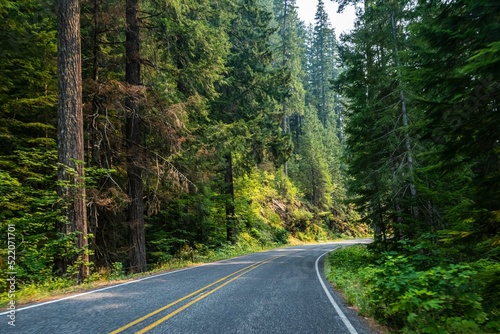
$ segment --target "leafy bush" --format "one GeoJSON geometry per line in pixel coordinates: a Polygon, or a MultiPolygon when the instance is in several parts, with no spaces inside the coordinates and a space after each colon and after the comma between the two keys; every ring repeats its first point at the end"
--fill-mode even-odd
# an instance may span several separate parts
{"type": "Polygon", "coordinates": [[[119,262],[115,262],[114,264],[113,262],[113,267],[111,272],[110,279],[115,280],[119,279],[123,279],[125,277],[125,273],[123,263],[119,262]]]}
{"type": "Polygon", "coordinates": [[[365,266],[370,264],[374,258],[373,254],[368,250],[366,246],[360,245],[356,245],[354,246],[342,248],[336,251],[329,256],[329,261],[337,268],[342,268],[342,270],[353,271],[357,271],[365,266]]]}
{"type": "Polygon", "coordinates": [[[473,278],[479,286],[481,296],[484,301],[483,307],[488,316],[488,321],[485,325],[485,330],[490,330],[493,332],[500,332],[500,264],[498,261],[483,259],[471,264],[471,265],[478,274],[473,278]]]}
{"type": "Polygon", "coordinates": [[[277,228],[274,233],[274,239],[273,241],[278,244],[286,244],[288,243],[288,239],[290,235],[290,233],[284,228],[277,228]]]}
{"type": "Polygon", "coordinates": [[[475,333],[497,333],[499,326],[499,292],[500,263],[488,260],[483,260],[470,264],[455,264],[448,261],[440,262],[437,258],[424,260],[422,250],[412,246],[412,251],[405,254],[394,252],[372,254],[367,246],[353,246],[338,250],[329,255],[325,265],[326,276],[344,293],[349,302],[357,306],[362,314],[372,316],[402,333],[475,333]]]}
{"type": "Polygon", "coordinates": [[[383,320],[389,324],[402,329],[403,333],[476,333],[481,332],[480,327],[486,320],[486,314],[483,310],[481,303],[482,299],[478,293],[478,287],[472,279],[477,273],[468,265],[452,264],[434,267],[424,271],[416,271],[410,257],[389,252],[378,266],[370,266],[362,270],[361,274],[368,287],[366,293],[376,317],[383,320]]]}
{"type": "Polygon", "coordinates": [[[359,273],[360,270],[372,262],[373,256],[366,246],[356,245],[339,249],[329,255],[325,263],[325,273],[327,277],[336,287],[342,291],[349,302],[359,308],[361,314],[369,314],[369,306],[365,291],[366,287],[359,273]]]}

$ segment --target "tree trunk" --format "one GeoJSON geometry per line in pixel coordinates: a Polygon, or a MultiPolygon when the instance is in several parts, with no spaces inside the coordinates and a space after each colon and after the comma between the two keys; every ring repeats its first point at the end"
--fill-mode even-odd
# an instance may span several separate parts
{"type": "MultiPolygon", "coordinates": [[[[129,208],[129,229],[130,268],[132,272],[142,272],[146,271],[146,257],[144,215],[142,169],[140,165],[141,153],[140,145],[142,132],[137,98],[133,97],[126,97],[126,104],[127,111],[126,126],[127,154],[127,171],[129,182],[129,197],[130,201],[129,208]]],[[[140,86],[140,81],[139,32],[138,11],[138,0],[126,0],[126,82],[132,86],[140,86]]]]}
{"type": "MultiPolygon", "coordinates": [[[[282,34],[282,64],[284,69],[287,65],[287,60],[286,53],[287,49],[286,40],[287,25],[288,5],[288,1],[285,0],[284,5],[283,21],[282,34]]],[[[283,98],[283,120],[282,125],[283,131],[286,135],[288,133],[287,122],[287,98],[283,98]]],[[[285,177],[288,177],[288,161],[285,161],[284,166],[283,165],[285,177]]],[[[285,190],[286,192],[286,187],[285,190]]]]}
{"type": "Polygon", "coordinates": [[[64,201],[68,223],[61,226],[60,230],[66,235],[76,232],[75,245],[79,250],[78,256],[71,259],[61,259],[58,263],[59,269],[64,273],[68,270],[68,266],[78,263],[78,282],[81,283],[89,274],[89,256],[86,250],[88,246],[85,190],[84,181],[84,146],[83,123],[82,96],[81,54],[80,33],[80,9],[78,0],[60,0],[58,10],[58,164],[58,180],[61,184],[58,188],[58,193],[64,201]]]}
{"type": "Polygon", "coordinates": [[[235,213],[234,200],[234,185],[233,178],[232,157],[230,152],[225,157],[226,161],[225,180],[225,193],[227,197],[226,200],[226,221],[227,241],[234,244],[237,240],[236,239],[237,234],[236,227],[235,213]]]}
{"type": "MultiPolygon", "coordinates": [[[[392,34],[394,46],[394,57],[398,71],[398,77],[399,91],[401,106],[401,114],[402,118],[406,153],[408,165],[408,169],[410,176],[410,182],[409,187],[411,196],[415,199],[417,195],[414,177],[414,165],[411,141],[408,128],[408,117],[405,94],[402,85],[401,79],[399,74],[401,65],[398,53],[397,37],[394,8],[391,11],[391,20],[392,34]]],[[[418,217],[418,211],[416,205],[413,209],[413,213],[414,217],[418,217]]]]}

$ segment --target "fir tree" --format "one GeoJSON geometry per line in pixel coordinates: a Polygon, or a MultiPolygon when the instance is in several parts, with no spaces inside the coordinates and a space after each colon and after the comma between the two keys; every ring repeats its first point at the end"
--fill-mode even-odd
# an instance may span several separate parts
{"type": "Polygon", "coordinates": [[[287,138],[283,136],[280,127],[283,117],[283,112],[278,106],[279,101],[283,99],[287,76],[282,70],[272,68],[273,55],[270,46],[270,39],[275,30],[270,25],[272,14],[260,6],[256,0],[242,0],[239,4],[235,15],[231,20],[230,30],[231,52],[228,62],[229,71],[227,75],[227,84],[220,87],[221,96],[214,104],[212,108],[213,112],[212,118],[218,123],[218,131],[222,130],[221,136],[222,154],[226,162],[226,167],[224,171],[226,201],[227,235],[228,241],[235,242],[237,230],[234,209],[233,174],[238,168],[247,171],[265,159],[273,159],[278,163],[283,163],[290,148],[290,144],[287,138]]]}
{"type": "Polygon", "coordinates": [[[60,1],[58,8],[58,174],[57,172],[59,184],[58,191],[64,202],[67,220],[67,224],[63,225],[61,229],[65,235],[75,234],[75,243],[78,250],[78,258],[71,259],[69,264],[64,260],[59,266],[64,274],[69,270],[68,266],[78,264],[78,282],[82,282],[89,274],[89,256],[87,250],[88,243],[87,234],[87,222],[86,201],[84,181],[84,148],[81,59],[80,24],[80,13],[79,0],[74,1],[60,1]]]}

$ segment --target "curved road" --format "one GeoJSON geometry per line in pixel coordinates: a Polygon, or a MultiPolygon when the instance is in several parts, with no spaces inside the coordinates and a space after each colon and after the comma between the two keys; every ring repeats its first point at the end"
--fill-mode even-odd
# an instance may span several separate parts
{"type": "Polygon", "coordinates": [[[367,334],[374,333],[356,313],[345,307],[341,300],[325,280],[322,266],[325,253],[341,246],[370,240],[357,240],[344,242],[282,248],[153,276],[45,303],[36,304],[16,310],[15,327],[9,326],[6,313],[1,313],[3,320],[0,327],[2,333],[200,333],[206,334],[215,333],[291,333],[334,333],[367,334]]]}

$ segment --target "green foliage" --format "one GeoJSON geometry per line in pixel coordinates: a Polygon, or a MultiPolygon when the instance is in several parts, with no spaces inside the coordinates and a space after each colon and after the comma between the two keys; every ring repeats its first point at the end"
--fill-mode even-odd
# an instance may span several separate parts
{"type": "Polygon", "coordinates": [[[497,293],[499,264],[483,260],[469,264],[458,264],[442,262],[437,254],[430,255],[431,259],[424,262],[418,250],[421,245],[406,247],[412,254],[405,255],[395,252],[375,254],[367,246],[356,246],[340,249],[329,255],[326,266],[327,276],[337,287],[343,291],[350,302],[360,307],[362,313],[372,316],[404,333],[466,333],[493,332],[498,324],[498,304],[494,298],[497,293]]]}
{"type": "Polygon", "coordinates": [[[297,171],[291,170],[291,178],[297,181],[305,197],[314,205],[323,210],[327,210],[331,207],[333,187],[332,176],[328,167],[328,155],[330,153],[326,149],[322,139],[325,134],[324,129],[317,115],[316,110],[310,107],[306,109],[304,121],[304,134],[301,139],[299,152],[300,158],[297,171]]]}
{"type": "Polygon", "coordinates": [[[123,268],[123,263],[119,262],[115,262],[114,264],[113,262],[113,267],[111,271],[110,279],[122,279],[125,277],[124,266],[123,268]]]}
{"type": "Polygon", "coordinates": [[[426,118],[419,126],[423,131],[424,144],[430,147],[427,164],[434,169],[426,169],[427,184],[436,184],[435,191],[428,193],[430,199],[445,219],[441,234],[444,241],[453,248],[459,248],[463,253],[479,258],[497,253],[495,245],[498,238],[498,187],[492,186],[498,184],[500,160],[494,133],[498,132],[498,114],[494,106],[498,98],[498,85],[499,79],[497,69],[500,62],[497,51],[498,37],[490,35],[499,31],[499,12],[491,9],[498,5],[492,1],[462,0],[449,5],[438,3],[421,4],[416,8],[423,19],[410,25],[416,53],[409,59],[419,65],[407,70],[408,80],[418,93],[420,107],[426,111],[426,118]],[[466,19],[467,24],[463,24],[468,12],[474,16],[466,19]]]}
{"type": "MultiPolygon", "coordinates": [[[[47,279],[37,283],[29,283],[23,284],[21,288],[16,291],[16,299],[17,303],[24,303],[33,301],[37,298],[41,298],[48,297],[55,293],[62,291],[71,291],[71,288],[74,287],[75,283],[74,281],[66,278],[56,277],[51,277],[47,279]]],[[[2,293],[0,296],[0,305],[4,306],[8,305],[9,299],[7,293],[2,293]]]]}
{"type": "Polygon", "coordinates": [[[274,67],[278,68],[282,67],[286,68],[289,74],[289,79],[286,84],[286,95],[281,101],[281,107],[284,113],[283,117],[282,128],[284,133],[291,133],[294,147],[298,148],[301,129],[299,122],[304,113],[306,91],[304,87],[303,79],[305,75],[305,70],[302,66],[302,60],[304,53],[304,41],[300,34],[301,23],[298,17],[296,5],[296,0],[272,0],[272,10],[274,14],[274,24],[277,28],[275,33],[271,38],[271,45],[273,49],[274,67]]]}
{"type": "Polygon", "coordinates": [[[369,301],[366,297],[366,291],[367,287],[360,274],[360,270],[373,262],[373,254],[364,246],[357,245],[355,246],[342,248],[333,252],[327,256],[325,263],[325,273],[327,277],[337,288],[343,292],[349,302],[359,308],[361,314],[368,315],[370,311],[369,301]]]}
{"type": "Polygon", "coordinates": [[[411,259],[402,255],[393,254],[385,256],[380,266],[366,268],[363,272],[365,281],[370,287],[367,291],[367,296],[379,311],[375,315],[392,325],[403,328],[405,332],[421,331],[425,333],[477,333],[486,319],[486,315],[482,309],[480,296],[477,292],[477,288],[471,280],[476,273],[469,266],[452,264],[445,266],[434,267],[425,271],[417,271],[411,262],[411,259]]]}
{"type": "Polygon", "coordinates": [[[278,244],[286,244],[288,243],[288,239],[290,235],[289,231],[288,231],[284,228],[277,228],[274,232],[274,234],[273,241],[278,244]]]}
{"type": "MultiPolygon", "coordinates": [[[[415,333],[479,333],[498,332],[498,305],[494,289],[498,290],[497,267],[499,252],[499,190],[498,109],[498,34],[500,27],[498,4],[493,1],[462,0],[449,2],[400,0],[384,2],[365,1],[363,10],[358,11],[357,28],[343,38],[340,55],[345,68],[335,85],[346,99],[346,161],[350,177],[348,183],[351,197],[363,220],[375,227],[376,239],[373,249],[381,261],[357,273],[349,272],[356,284],[367,285],[355,298],[361,300],[363,309],[395,327],[399,331],[415,333]],[[404,123],[401,108],[403,100],[407,109],[408,123],[404,123]],[[407,156],[413,153],[415,159],[411,164],[407,156]],[[404,143],[411,138],[411,149],[404,143]]],[[[341,0],[341,7],[355,2],[341,0]]]]}
{"type": "MultiPolygon", "coordinates": [[[[0,230],[5,236],[8,226],[15,226],[16,246],[16,269],[19,285],[22,286],[40,282],[50,279],[53,275],[53,269],[56,259],[75,254],[75,250],[72,240],[74,236],[59,236],[56,226],[64,221],[61,209],[62,204],[55,191],[55,150],[32,148],[32,149],[18,150],[15,157],[16,165],[10,172],[0,171],[0,177],[2,181],[0,185],[0,230]]],[[[7,240],[3,238],[0,242],[3,255],[6,255],[7,247],[7,240]]],[[[0,269],[6,273],[5,262],[0,269]]]]}
{"type": "Polygon", "coordinates": [[[339,269],[356,271],[363,267],[368,265],[373,262],[374,256],[369,250],[366,246],[360,245],[354,245],[356,246],[342,248],[332,253],[329,257],[329,261],[334,267],[339,269]]]}
{"type": "Polygon", "coordinates": [[[211,106],[212,125],[217,133],[215,145],[220,149],[223,156],[230,152],[238,157],[236,172],[249,172],[254,165],[265,160],[272,161],[277,165],[282,164],[287,158],[291,150],[290,138],[281,132],[280,126],[284,110],[280,110],[279,103],[287,94],[286,90],[289,77],[287,68],[273,68],[273,51],[268,43],[275,30],[270,26],[272,14],[268,12],[256,0],[244,0],[236,3],[235,15],[231,19],[228,27],[231,49],[227,61],[228,71],[223,82],[217,87],[220,94],[211,106]]]}
{"type": "Polygon", "coordinates": [[[471,268],[477,272],[477,274],[474,278],[479,287],[480,294],[483,300],[483,307],[488,316],[488,321],[485,326],[485,330],[493,332],[497,331],[500,327],[500,291],[498,288],[500,285],[500,264],[496,261],[484,259],[471,263],[471,268]]]}

